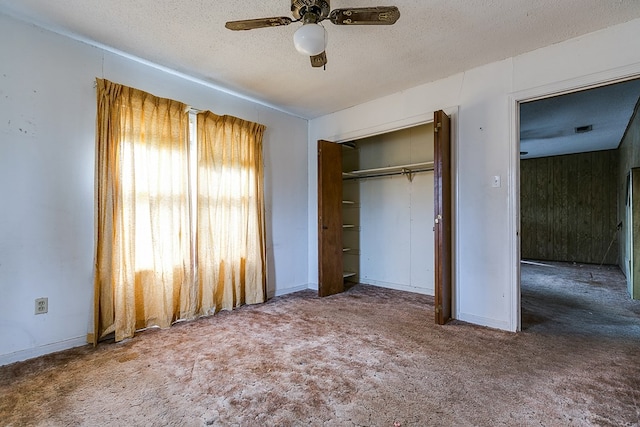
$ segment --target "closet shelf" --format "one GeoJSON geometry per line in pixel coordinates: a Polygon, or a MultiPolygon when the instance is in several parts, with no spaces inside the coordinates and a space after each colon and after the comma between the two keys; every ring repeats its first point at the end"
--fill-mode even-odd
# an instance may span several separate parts
{"type": "Polygon", "coordinates": [[[434,165],[433,160],[429,162],[425,162],[377,168],[358,170],[342,173],[343,179],[356,179],[376,177],[396,175],[401,174],[406,175],[411,182],[414,173],[434,170],[434,165]]]}
{"type": "Polygon", "coordinates": [[[352,272],[343,272],[343,278],[346,278],[355,276],[358,273],[352,272]]]}
{"type": "Polygon", "coordinates": [[[348,248],[343,248],[343,252],[347,252],[351,251],[351,248],[346,247],[348,248]]]}
{"type": "Polygon", "coordinates": [[[355,225],[353,224],[343,224],[343,228],[355,228],[355,225]]]}
{"type": "Polygon", "coordinates": [[[351,205],[355,204],[355,201],[347,200],[343,200],[342,203],[347,205],[351,205]]]}

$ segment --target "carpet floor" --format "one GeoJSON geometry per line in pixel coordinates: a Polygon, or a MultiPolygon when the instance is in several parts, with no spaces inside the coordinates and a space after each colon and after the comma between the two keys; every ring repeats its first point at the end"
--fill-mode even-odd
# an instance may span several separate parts
{"type": "Polygon", "coordinates": [[[433,325],[433,299],[427,296],[363,285],[355,286],[342,294],[320,299],[310,290],[271,299],[267,303],[178,324],[166,330],[149,329],[124,342],[81,347],[0,367],[0,425],[7,426],[415,426],[640,426],[640,304],[626,296],[625,280],[617,268],[558,264],[522,266],[522,333],[509,333],[453,321],[444,326],[433,325]]]}

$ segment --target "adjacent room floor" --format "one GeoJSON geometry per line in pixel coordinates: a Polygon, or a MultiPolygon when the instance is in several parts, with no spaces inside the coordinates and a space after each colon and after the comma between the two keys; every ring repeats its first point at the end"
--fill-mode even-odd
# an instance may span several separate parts
{"type": "Polygon", "coordinates": [[[625,278],[617,266],[602,266],[585,264],[539,261],[523,261],[521,265],[521,296],[522,330],[532,332],[558,333],[610,337],[638,336],[640,324],[640,301],[631,300],[627,291],[625,278]]]}

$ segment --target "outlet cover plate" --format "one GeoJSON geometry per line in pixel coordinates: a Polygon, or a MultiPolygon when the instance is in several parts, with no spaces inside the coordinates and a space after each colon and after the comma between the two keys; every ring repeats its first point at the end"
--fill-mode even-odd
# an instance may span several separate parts
{"type": "Polygon", "coordinates": [[[48,298],[37,298],[35,301],[35,314],[44,314],[48,312],[48,298]]]}

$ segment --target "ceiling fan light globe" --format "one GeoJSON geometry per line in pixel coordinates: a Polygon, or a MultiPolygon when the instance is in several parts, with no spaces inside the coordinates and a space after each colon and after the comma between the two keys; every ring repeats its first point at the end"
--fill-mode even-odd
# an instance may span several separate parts
{"type": "Polygon", "coordinates": [[[326,30],[320,25],[312,23],[308,23],[299,28],[294,34],[294,45],[297,51],[308,56],[314,56],[320,54],[325,50],[327,43],[327,37],[326,30]]]}

